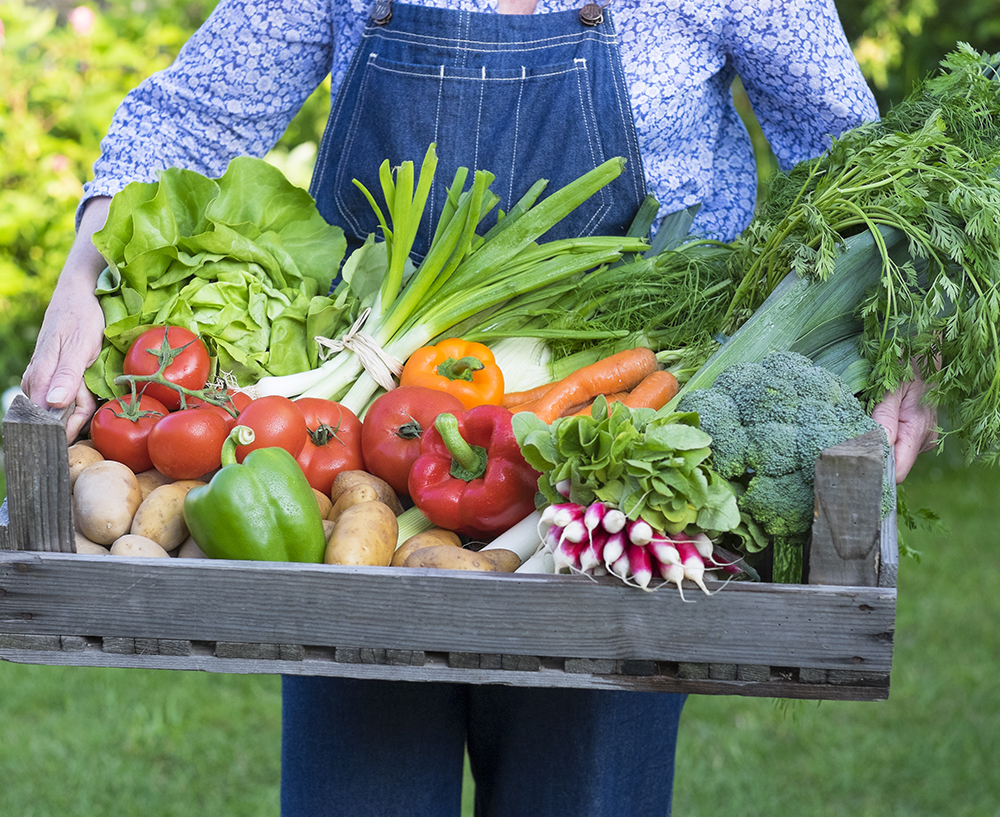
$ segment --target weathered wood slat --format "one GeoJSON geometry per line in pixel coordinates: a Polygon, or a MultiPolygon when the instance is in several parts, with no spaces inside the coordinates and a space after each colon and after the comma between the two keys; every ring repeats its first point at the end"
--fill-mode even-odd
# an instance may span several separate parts
{"type": "Polygon", "coordinates": [[[42,650],[38,641],[32,641],[33,648],[0,648],[0,660],[33,664],[203,671],[219,673],[331,676],[364,679],[455,682],[478,684],[503,684],[530,687],[593,688],[717,695],[730,695],[828,700],[883,700],[888,697],[888,674],[840,674],[836,683],[804,683],[792,673],[771,670],[748,681],[742,678],[715,678],[709,673],[692,670],[687,677],[676,671],[660,671],[643,675],[597,672],[565,671],[556,666],[542,666],[526,671],[499,668],[453,667],[444,655],[428,655],[424,664],[417,666],[379,662],[338,662],[308,653],[300,660],[248,658],[242,657],[224,658],[214,654],[193,653],[184,655],[124,653],[108,652],[93,644],[86,650],[42,650]]]}
{"type": "Polygon", "coordinates": [[[584,577],[474,574],[406,568],[364,568],[200,560],[160,560],[8,551],[0,554],[0,632],[308,645],[396,650],[649,661],[815,667],[880,672],[890,671],[896,595],[894,589],[731,583],[712,597],[689,594],[687,603],[669,588],[647,594],[606,579],[595,581],[584,577]],[[551,621],[573,621],[572,627],[551,628],[551,621]]]}
{"type": "Polygon", "coordinates": [[[9,520],[9,531],[0,540],[0,548],[18,550],[75,552],[71,507],[68,455],[65,427],[59,417],[35,405],[22,395],[17,395],[3,419],[4,460],[9,520]]]}
{"type": "Polygon", "coordinates": [[[808,581],[813,584],[831,584],[847,586],[874,586],[878,584],[883,473],[884,469],[882,433],[877,430],[823,451],[818,458],[815,471],[816,514],[808,554],[808,581]]]}

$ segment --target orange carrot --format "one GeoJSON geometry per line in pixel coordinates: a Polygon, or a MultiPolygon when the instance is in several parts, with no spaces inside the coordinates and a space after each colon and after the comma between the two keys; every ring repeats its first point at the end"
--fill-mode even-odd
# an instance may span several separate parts
{"type": "Polygon", "coordinates": [[[555,383],[555,381],[526,390],[505,393],[502,400],[502,406],[509,408],[514,408],[529,403],[533,403],[540,399],[555,383]]]}
{"type": "Polygon", "coordinates": [[[582,368],[554,384],[539,401],[533,412],[547,423],[551,423],[572,406],[582,404],[591,400],[599,394],[608,394],[624,390],[631,390],[658,367],[655,354],[648,348],[638,347],[617,353],[582,368]]]}
{"type": "Polygon", "coordinates": [[[507,407],[511,413],[518,413],[526,411],[533,411],[538,403],[538,399],[507,407]]]}
{"type": "MultiPolygon", "coordinates": [[[[580,416],[584,415],[589,416],[594,401],[589,401],[581,407],[575,406],[561,416],[580,416]]],[[[607,401],[610,412],[610,406],[615,402],[622,401],[627,397],[629,393],[624,391],[611,394],[604,395],[607,401]]]]}
{"type": "Polygon", "coordinates": [[[676,395],[679,389],[677,378],[670,372],[665,370],[658,370],[651,373],[636,386],[622,401],[630,409],[643,407],[647,408],[660,409],[676,395]]]}

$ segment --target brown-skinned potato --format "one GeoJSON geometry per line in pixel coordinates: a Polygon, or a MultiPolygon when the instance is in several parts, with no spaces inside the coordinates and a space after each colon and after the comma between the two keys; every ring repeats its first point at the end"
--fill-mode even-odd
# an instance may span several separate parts
{"type": "Polygon", "coordinates": [[[343,512],[347,508],[362,502],[381,501],[380,494],[374,486],[366,482],[358,482],[347,487],[332,504],[330,510],[326,515],[326,519],[335,522],[343,512]]]}
{"type": "Polygon", "coordinates": [[[455,532],[441,528],[432,528],[411,536],[397,548],[391,561],[391,566],[402,566],[409,555],[415,551],[427,547],[441,545],[456,547],[462,547],[461,538],[455,532]]]}
{"type": "Polygon", "coordinates": [[[365,483],[373,487],[377,491],[379,500],[385,504],[398,516],[403,510],[401,502],[391,485],[381,478],[362,470],[344,470],[337,475],[331,487],[330,495],[331,501],[335,504],[342,493],[351,486],[360,483],[365,483]]]}
{"type": "Polygon", "coordinates": [[[73,492],[73,513],[78,527],[85,537],[98,544],[110,545],[119,537],[129,532],[133,518],[142,500],[141,489],[134,473],[124,464],[107,459],[88,466],[77,478],[73,492]]]}
{"type": "Polygon", "coordinates": [[[341,513],[335,524],[334,529],[327,543],[324,560],[326,564],[340,565],[389,566],[398,539],[398,525],[396,515],[390,507],[379,501],[369,501],[350,506],[341,513]]]}
{"type": "Polygon", "coordinates": [[[75,484],[76,480],[85,468],[95,463],[103,460],[104,458],[96,448],[86,442],[78,442],[68,447],[68,453],[70,469],[70,485],[71,491],[75,484]]]}
{"type": "Polygon", "coordinates": [[[414,551],[405,559],[402,566],[485,572],[514,572],[521,564],[520,557],[514,552],[500,548],[478,551],[444,545],[435,545],[414,551]]]}
{"type": "Polygon", "coordinates": [[[187,487],[174,483],[166,483],[155,488],[144,499],[137,510],[131,524],[130,533],[147,537],[155,541],[166,551],[170,551],[181,545],[189,535],[183,512],[184,500],[188,492],[187,487]]]}

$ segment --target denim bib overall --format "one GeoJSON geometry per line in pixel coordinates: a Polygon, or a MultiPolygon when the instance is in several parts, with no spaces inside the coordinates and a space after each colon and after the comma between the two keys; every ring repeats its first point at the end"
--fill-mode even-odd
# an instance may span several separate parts
{"type": "Polygon", "coordinates": [[[627,229],[645,194],[643,170],[611,13],[605,9],[600,24],[585,26],[578,11],[522,15],[469,12],[392,3],[390,20],[382,26],[370,19],[333,105],[318,156],[310,191],[325,219],[344,228],[350,240],[360,242],[379,228],[375,213],[353,181],[357,178],[382,204],[377,169],[386,158],[394,168],[407,159],[418,169],[429,145],[435,142],[438,162],[434,185],[413,252],[422,257],[457,167],[490,171],[496,177],[491,189],[501,198],[500,208],[507,211],[536,180],[547,178],[549,194],[615,155],[626,158],[624,174],[582,204],[544,238],[621,234],[627,229]]]}
{"type": "MultiPolygon", "coordinates": [[[[625,173],[588,201],[545,238],[621,233],[627,228],[645,193],[641,163],[610,12],[598,26],[584,26],[577,11],[522,16],[461,12],[394,4],[388,25],[369,24],[333,106],[310,189],[324,218],[342,227],[355,244],[379,227],[370,206],[351,181],[357,176],[379,200],[378,167],[387,158],[393,166],[410,159],[418,169],[430,142],[436,143],[439,160],[435,187],[415,250],[422,255],[456,166],[488,170],[497,176],[492,188],[506,210],[539,178],[549,179],[549,193],[614,155],[627,158],[625,173]]],[[[476,817],[639,817],[670,814],[677,728],[685,696],[663,693],[362,679],[286,675],[283,679],[281,804],[283,817],[458,817],[461,810],[463,767],[466,749],[476,783],[476,817]]]]}

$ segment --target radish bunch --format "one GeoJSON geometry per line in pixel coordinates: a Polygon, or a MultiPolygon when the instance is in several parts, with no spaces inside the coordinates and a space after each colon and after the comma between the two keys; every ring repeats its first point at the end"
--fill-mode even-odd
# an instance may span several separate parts
{"type": "Polygon", "coordinates": [[[569,572],[593,575],[615,575],[627,584],[649,590],[659,586],[654,580],[659,579],[676,585],[683,597],[682,581],[689,580],[709,594],[704,582],[706,571],[718,570],[732,574],[743,572],[736,557],[718,550],[705,533],[670,535],[656,531],[642,519],[631,520],[621,511],[598,500],[586,505],[569,502],[550,505],[542,511],[540,519],[544,548],[552,554],[556,572],[569,572]]]}

